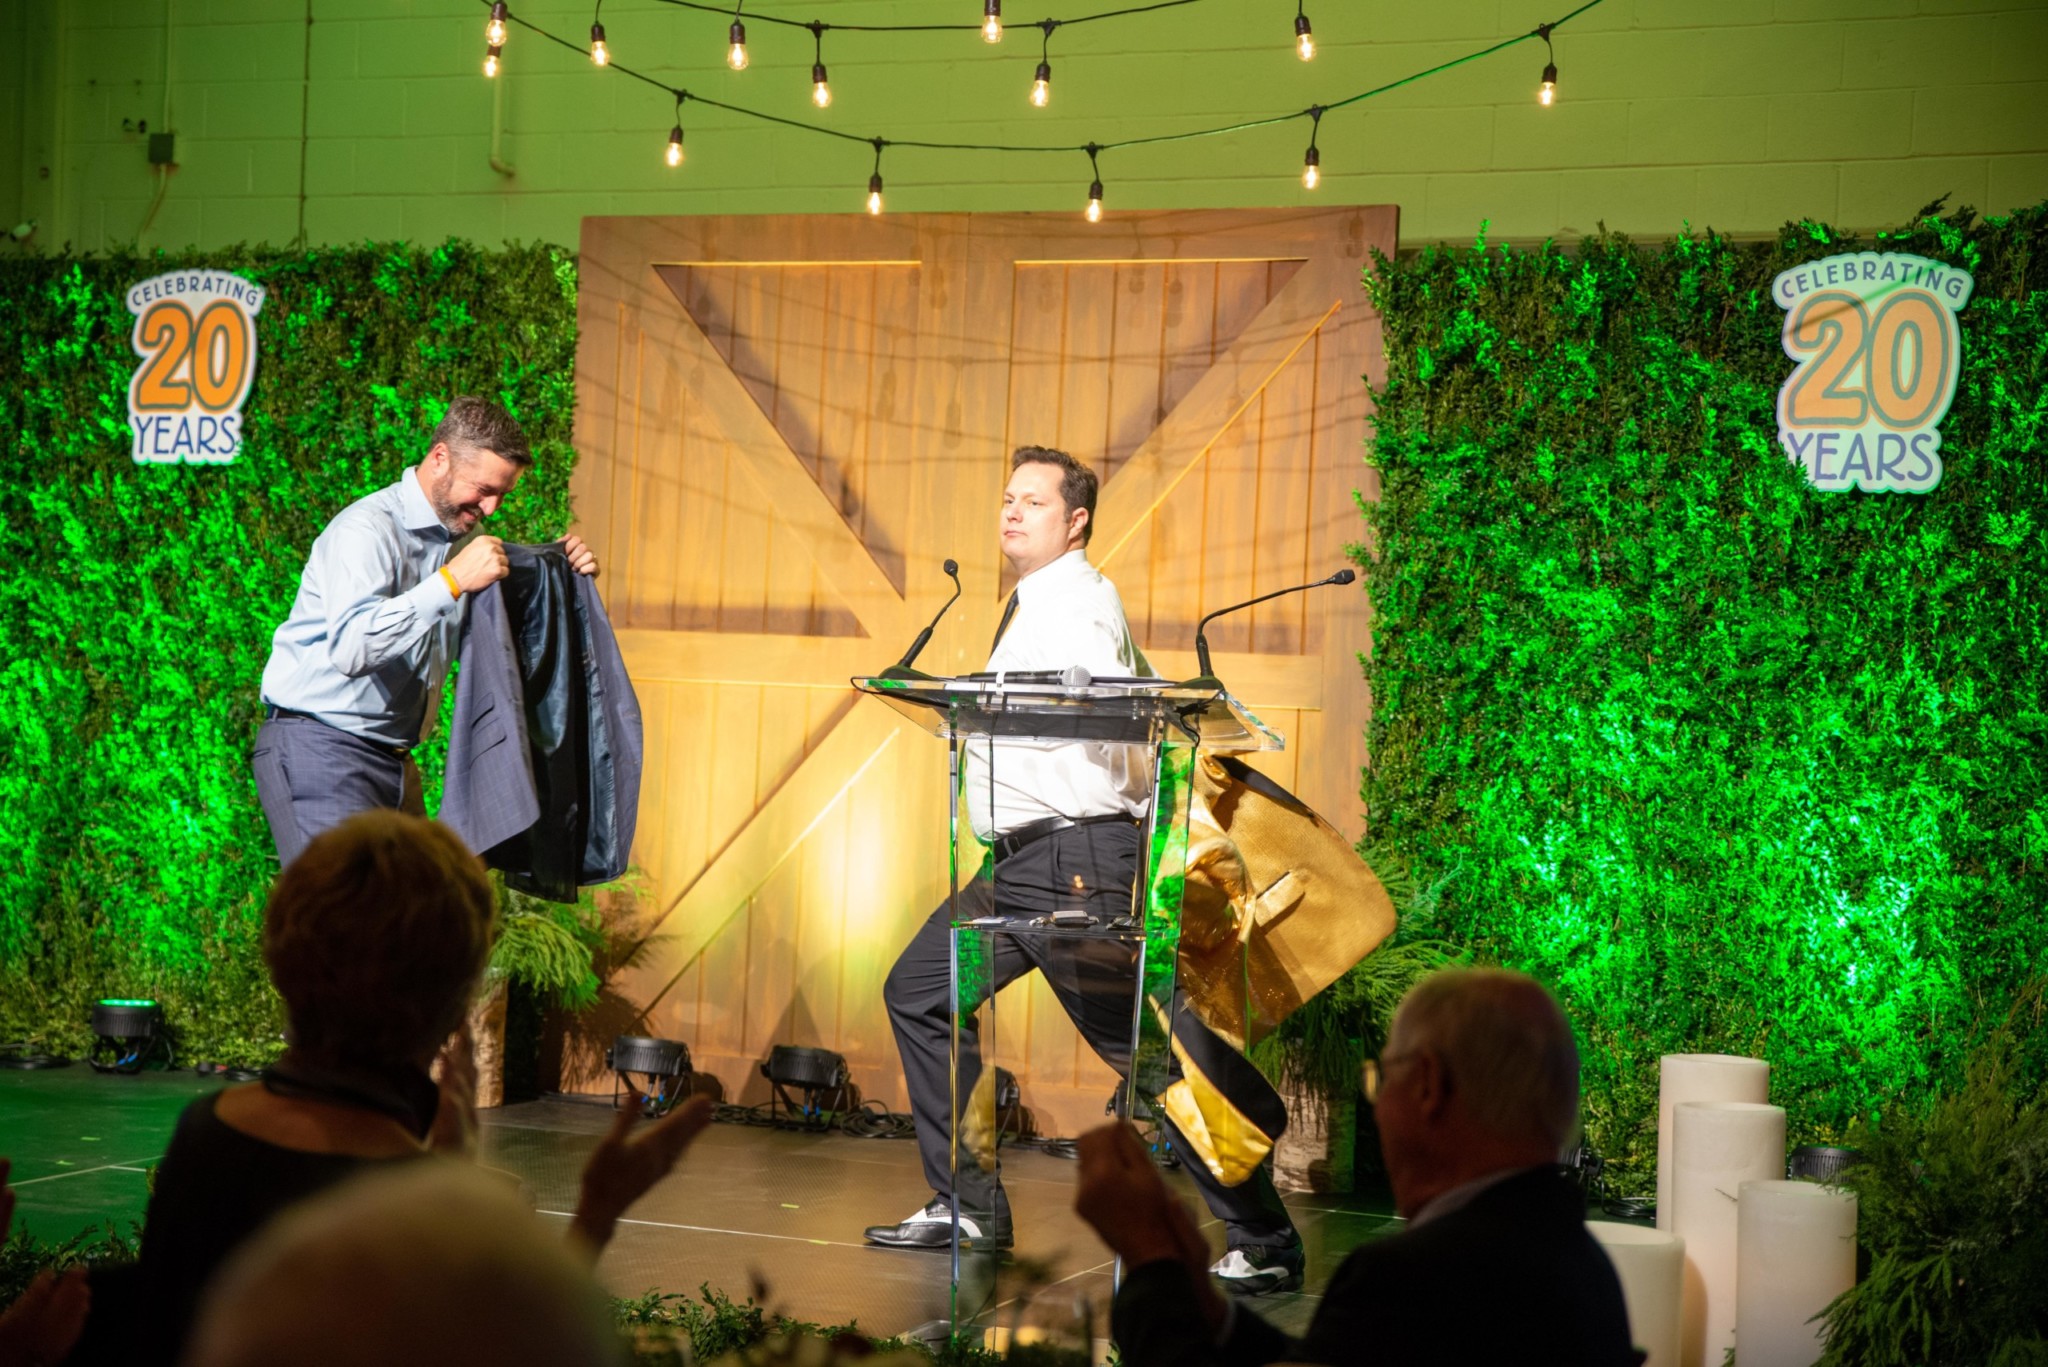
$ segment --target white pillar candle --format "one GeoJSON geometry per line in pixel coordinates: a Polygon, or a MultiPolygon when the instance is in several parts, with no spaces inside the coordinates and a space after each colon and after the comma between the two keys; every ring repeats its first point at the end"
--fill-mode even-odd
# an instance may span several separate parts
{"type": "Polygon", "coordinates": [[[1668,1231],[1671,1227],[1672,1129],[1673,1108],[1679,1103],[1695,1101],[1767,1102],[1768,1065],[1761,1060],[1722,1054],[1675,1054],[1661,1057],[1658,1123],[1656,1213],[1656,1227],[1668,1231]]]}
{"type": "Polygon", "coordinates": [[[1741,1183],[1738,1196],[1737,1331],[1738,1361],[1745,1367],[1812,1367],[1823,1352],[1822,1325],[1811,1321],[1835,1298],[1852,1287],[1855,1281],[1857,1204],[1853,1193],[1804,1181],[1754,1180],[1741,1183]]]}
{"type": "Polygon", "coordinates": [[[1639,1225],[1589,1220],[1586,1225],[1611,1259],[1622,1286],[1634,1346],[1649,1353],[1643,1367],[1679,1367],[1680,1310],[1684,1244],[1675,1234],[1639,1225]]]}
{"type": "Polygon", "coordinates": [[[1780,1179],[1785,1169],[1786,1113],[1781,1107],[1739,1102],[1684,1102],[1675,1107],[1673,1121],[1673,1230],[1685,1245],[1685,1282],[1681,1306],[1680,1367],[1719,1367],[1735,1336],[1737,1284],[1737,1197],[1743,1181],[1780,1179]]]}

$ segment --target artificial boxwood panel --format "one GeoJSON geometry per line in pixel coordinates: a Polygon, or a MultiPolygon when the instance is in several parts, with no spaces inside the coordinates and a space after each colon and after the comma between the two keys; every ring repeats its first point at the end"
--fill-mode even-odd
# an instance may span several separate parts
{"type": "MultiPolygon", "coordinates": [[[[26,1038],[75,1050],[84,1042],[88,1003],[99,995],[160,997],[189,1057],[251,1059],[274,1049],[280,1018],[256,949],[260,902],[277,865],[247,763],[270,636],[288,609],[311,540],[337,510],[416,463],[449,396],[470,391],[503,401],[530,435],[538,463],[488,528],[512,540],[558,536],[568,521],[575,294],[574,258],[549,246],[490,251],[452,244],[292,252],[262,249],[146,257],[15,259],[0,264],[0,462],[5,544],[0,549],[0,1012],[0,1042],[26,1038]],[[182,266],[241,271],[269,290],[258,323],[259,356],[239,459],[228,466],[139,466],[130,459],[126,391],[136,364],[124,292],[131,283],[182,266]]],[[[422,763],[432,785],[440,767],[432,753],[422,763]]]]}
{"type": "Polygon", "coordinates": [[[1772,1063],[1772,1098],[1790,1109],[1795,1140],[1836,1137],[1850,1118],[1956,1080],[1963,1046],[2048,959],[2048,541],[2048,205],[1998,220],[1931,216],[1871,244],[1804,222],[1761,244],[1690,235],[1655,247],[1602,236],[1565,250],[1439,249],[1380,267],[1367,284],[1385,317],[1388,369],[1371,448],[1384,496],[1365,510],[1374,631],[1366,672],[1375,700],[1365,787],[1371,837],[1406,856],[1425,895],[1417,926],[1537,975],[1558,990],[1582,1035],[1588,1133],[1627,1187],[1644,1189],[1654,1168],[1657,1058],[1667,1052],[1755,1053],[1772,1063]],[[1777,446],[1775,396],[1790,371],[1770,282],[1785,267],[1860,248],[1914,253],[1971,269],[1977,290],[1961,316],[1962,376],[1944,430],[1945,480],[1929,495],[1815,492],[1777,446]]]}

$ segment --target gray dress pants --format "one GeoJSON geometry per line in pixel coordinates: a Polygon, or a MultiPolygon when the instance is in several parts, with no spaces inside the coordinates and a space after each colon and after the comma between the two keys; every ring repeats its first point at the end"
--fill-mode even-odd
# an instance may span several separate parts
{"type": "Polygon", "coordinates": [[[383,807],[425,816],[419,771],[409,754],[354,736],[310,717],[281,715],[268,718],[260,728],[250,757],[260,801],[275,843],[281,866],[289,865],[315,836],[359,812],[383,807]]]}

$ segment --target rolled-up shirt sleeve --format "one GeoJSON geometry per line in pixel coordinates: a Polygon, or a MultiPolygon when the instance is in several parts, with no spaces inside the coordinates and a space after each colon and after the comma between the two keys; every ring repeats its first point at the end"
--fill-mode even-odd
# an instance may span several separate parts
{"type": "Polygon", "coordinates": [[[394,660],[413,658],[436,628],[456,615],[461,606],[438,571],[393,595],[388,588],[408,573],[394,545],[367,525],[332,526],[316,545],[310,572],[317,572],[326,609],[328,657],[336,671],[352,679],[366,675],[394,660]]]}

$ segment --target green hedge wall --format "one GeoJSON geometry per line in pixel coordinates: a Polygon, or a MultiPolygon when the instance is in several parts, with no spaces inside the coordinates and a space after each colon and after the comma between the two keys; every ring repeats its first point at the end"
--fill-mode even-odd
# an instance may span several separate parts
{"type": "Polygon", "coordinates": [[[2048,960],[2048,579],[2048,205],[2001,220],[1930,216],[1871,245],[1807,222],[1764,244],[1691,236],[1652,248],[1599,236],[1576,250],[1442,249],[1378,269],[1367,285],[1385,316],[1388,369],[1372,448],[1384,497],[1366,506],[1368,583],[1377,614],[1367,674],[1376,702],[1364,790],[1373,841],[1398,850],[1427,894],[1412,930],[1439,934],[1539,976],[1560,992],[1582,1033],[1589,1137],[1627,1189],[1647,1189],[1654,1169],[1657,1057],[1668,1052],[1735,1052],[1766,1057],[1798,1142],[1837,1137],[1851,1118],[1957,1080],[1963,1047],[2048,960]],[[1944,431],[1945,481],[1930,495],[1816,493],[1776,445],[1775,395],[1790,371],[1769,282],[1784,267],[1859,248],[1908,251],[1972,269],[1978,288],[1961,317],[1963,374],[1944,431]]]}
{"type": "Polygon", "coordinates": [[[280,1018],[255,948],[260,901],[277,866],[246,761],[271,634],[288,609],[311,539],[338,509],[415,463],[449,396],[470,391],[500,398],[526,426],[538,463],[492,526],[510,539],[550,539],[567,526],[574,337],[574,258],[547,246],[490,252],[455,242],[433,250],[389,246],[291,253],[265,250],[0,262],[0,462],[5,544],[0,549],[0,1037],[74,1050],[83,1046],[89,1001],[104,994],[161,998],[188,1057],[250,1059],[274,1049],[280,1018]],[[125,392],[135,367],[126,286],[169,269],[199,266],[239,271],[267,286],[243,451],[224,467],[138,466],[130,459],[125,392]]]}

